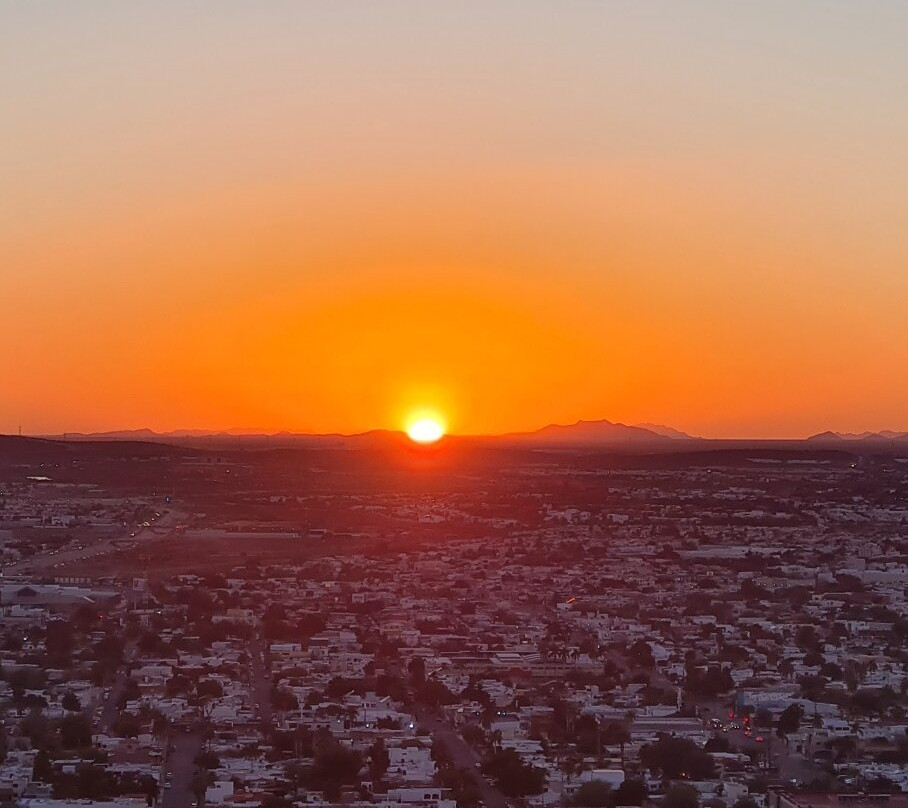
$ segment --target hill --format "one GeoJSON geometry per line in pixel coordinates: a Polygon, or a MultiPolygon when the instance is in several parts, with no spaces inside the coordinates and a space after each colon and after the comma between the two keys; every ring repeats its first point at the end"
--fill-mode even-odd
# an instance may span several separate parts
{"type": "Polygon", "coordinates": [[[625,444],[661,446],[672,443],[675,439],[640,426],[631,426],[602,419],[591,421],[580,420],[573,424],[567,425],[551,424],[533,432],[525,433],[513,433],[501,436],[499,440],[510,443],[541,446],[612,446],[625,444]]]}

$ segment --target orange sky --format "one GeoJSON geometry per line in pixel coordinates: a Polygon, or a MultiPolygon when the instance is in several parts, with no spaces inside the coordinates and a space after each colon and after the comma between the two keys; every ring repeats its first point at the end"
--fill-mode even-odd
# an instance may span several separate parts
{"type": "Polygon", "coordinates": [[[908,103],[908,9],[896,4],[649,2],[318,3],[197,4],[150,2],[7,4],[0,8],[0,346],[0,431],[35,433],[123,428],[241,427],[344,432],[399,426],[415,409],[438,409],[455,432],[507,432],[584,418],[660,422],[706,436],[802,436],[823,430],[908,429],[908,103]]]}

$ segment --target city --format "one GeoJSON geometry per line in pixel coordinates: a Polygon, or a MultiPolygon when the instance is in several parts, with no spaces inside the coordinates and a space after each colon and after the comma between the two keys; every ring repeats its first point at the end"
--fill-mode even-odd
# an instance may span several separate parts
{"type": "Polygon", "coordinates": [[[461,453],[451,460],[435,456],[417,473],[407,455],[395,463],[366,451],[208,451],[147,444],[68,444],[55,462],[44,445],[32,464],[22,440],[18,458],[3,468],[0,525],[3,540],[2,639],[4,757],[0,781],[7,800],[48,808],[89,800],[112,805],[344,805],[437,808],[633,805],[654,802],[669,808],[777,808],[780,799],[808,808],[867,793],[891,806],[906,804],[908,793],[908,463],[896,456],[821,451],[648,456],[510,451],[461,453]]]}

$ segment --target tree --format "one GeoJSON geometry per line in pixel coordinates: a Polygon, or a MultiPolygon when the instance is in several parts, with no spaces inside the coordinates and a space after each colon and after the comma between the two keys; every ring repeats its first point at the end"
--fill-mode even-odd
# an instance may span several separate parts
{"type": "Polygon", "coordinates": [[[699,802],[699,795],[696,789],[689,785],[685,784],[677,784],[668,789],[661,804],[663,808],[698,808],[699,802]]]}
{"type": "Polygon", "coordinates": [[[632,780],[624,780],[615,792],[615,805],[624,806],[639,806],[643,804],[646,798],[647,794],[646,786],[642,780],[632,780]]]}
{"type": "Polygon", "coordinates": [[[711,698],[715,698],[718,694],[726,692],[735,687],[729,667],[709,666],[705,672],[701,671],[694,667],[689,667],[685,680],[685,689],[693,693],[711,698]]]}
{"type": "Polygon", "coordinates": [[[572,801],[573,806],[581,806],[584,808],[606,808],[612,804],[612,788],[610,784],[601,780],[594,779],[584,783],[576,791],[572,801]]]}
{"type": "Polygon", "coordinates": [[[408,663],[408,672],[410,677],[410,681],[413,686],[420,689],[425,682],[425,663],[423,659],[419,657],[415,657],[408,663]]]}
{"type": "Polygon", "coordinates": [[[54,771],[49,755],[45,749],[39,749],[33,763],[32,779],[37,782],[49,782],[53,776],[54,771]]]}
{"type": "Polygon", "coordinates": [[[27,737],[33,748],[41,750],[45,750],[50,747],[53,739],[49,723],[47,719],[40,710],[34,709],[20,722],[19,730],[21,734],[27,737]]]}
{"type": "Polygon", "coordinates": [[[136,715],[129,713],[120,713],[112,724],[112,730],[117,736],[125,738],[137,738],[142,730],[142,723],[136,715]]]}
{"type": "Polygon", "coordinates": [[[197,686],[196,691],[197,696],[201,698],[207,697],[218,698],[222,697],[224,693],[222,685],[218,681],[209,679],[200,681],[197,686]]]}
{"type": "Polygon", "coordinates": [[[297,698],[291,691],[284,688],[280,688],[274,687],[271,692],[271,701],[274,709],[280,711],[293,711],[299,709],[299,703],[297,698]]]}
{"type": "Polygon", "coordinates": [[[643,746],[640,751],[641,763],[655,773],[660,771],[663,779],[670,780],[685,778],[697,780],[709,779],[715,775],[715,766],[712,757],[690,740],[666,735],[662,735],[656,743],[643,746]]]}
{"type": "Polygon", "coordinates": [[[124,645],[122,639],[118,636],[114,634],[108,634],[95,645],[93,651],[95,658],[108,664],[109,667],[116,668],[123,662],[124,656],[124,645]]]}
{"type": "Polygon", "coordinates": [[[158,652],[163,644],[160,635],[151,632],[146,632],[139,638],[138,645],[139,650],[145,654],[152,654],[158,652]]]}
{"type": "Polygon", "coordinates": [[[71,691],[67,691],[61,699],[61,705],[63,709],[72,712],[77,712],[81,711],[82,706],[80,701],[76,695],[71,691]]]}
{"type": "Polygon", "coordinates": [[[381,781],[388,769],[390,762],[390,758],[382,738],[377,738],[370,748],[369,753],[369,771],[370,777],[373,782],[381,781]]]}
{"type": "Polygon", "coordinates": [[[204,769],[197,772],[193,777],[190,786],[192,792],[196,799],[196,803],[199,808],[204,808],[206,795],[208,786],[213,782],[213,777],[210,771],[204,769]]]}
{"type": "Polygon", "coordinates": [[[313,787],[318,788],[324,791],[329,800],[337,800],[340,794],[341,786],[354,783],[359,773],[362,763],[361,758],[358,752],[348,749],[332,739],[317,750],[311,772],[311,783],[313,787]]]}
{"type": "Polygon", "coordinates": [[[195,765],[201,769],[211,770],[216,769],[220,766],[220,759],[216,753],[209,751],[204,751],[199,753],[194,760],[195,765]]]}
{"type": "Polygon", "coordinates": [[[465,724],[461,730],[461,736],[470,746],[477,747],[484,744],[486,740],[486,735],[482,727],[476,724],[465,724]]]}
{"type": "Polygon", "coordinates": [[[424,681],[423,685],[419,688],[418,697],[422,702],[436,709],[443,705],[452,704],[458,699],[443,683],[434,678],[429,678],[424,681]]]}
{"type": "Polygon", "coordinates": [[[625,724],[614,722],[609,722],[604,729],[602,735],[602,740],[605,745],[610,746],[619,745],[622,764],[622,768],[624,768],[624,753],[625,745],[631,741],[630,733],[628,728],[625,724]]]}
{"type": "Polygon", "coordinates": [[[74,749],[91,746],[92,739],[91,724],[87,716],[82,713],[70,713],[61,719],[59,727],[59,736],[61,745],[67,749],[74,749]]]}
{"type": "Polygon", "coordinates": [[[655,661],[652,652],[651,646],[646,641],[639,639],[627,648],[627,655],[635,662],[642,667],[651,668],[655,667],[655,661]]]}
{"type": "Polygon", "coordinates": [[[529,795],[542,793],[545,787],[546,775],[544,770],[524,763],[514,749],[501,749],[486,759],[481,767],[484,774],[490,777],[494,780],[496,787],[508,796],[515,798],[521,798],[529,795]]]}
{"type": "Polygon", "coordinates": [[[709,753],[713,752],[726,753],[732,749],[729,741],[726,737],[718,735],[714,735],[705,743],[704,751],[709,753]]]}
{"type": "Polygon", "coordinates": [[[175,673],[165,684],[165,694],[171,697],[183,694],[188,694],[194,684],[185,674],[179,673],[175,673]]]}
{"type": "Polygon", "coordinates": [[[279,796],[275,794],[267,794],[261,803],[261,808],[292,808],[293,804],[291,801],[284,796],[279,796]]]}
{"type": "Polygon", "coordinates": [[[56,666],[69,666],[71,655],[74,646],[74,632],[72,624],[64,620],[52,620],[47,625],[45,640],[45,646],[51,663],[56,666]]]}
{"type": "Polygon", "coordinates": [[[778,719],[777,726],[777,735],[781,738],[785,738],[788,734],[797,732],[800,727],[800,723],[804,713],[803,705],[799,704],[791,704],[783,710],[778,719]]]}

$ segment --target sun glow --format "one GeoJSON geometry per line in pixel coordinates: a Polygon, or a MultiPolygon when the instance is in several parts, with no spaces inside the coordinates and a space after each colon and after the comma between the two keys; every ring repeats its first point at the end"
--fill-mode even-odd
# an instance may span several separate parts
{"type": "Polygon", "coordinates": [[[433,443],[439,440],[445,433],[445,427],[437,417],[425,416],[413,420],[407,427],[406,431],[409,438],[415,442],[424,444],[433,443]]]}

